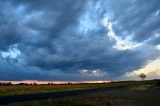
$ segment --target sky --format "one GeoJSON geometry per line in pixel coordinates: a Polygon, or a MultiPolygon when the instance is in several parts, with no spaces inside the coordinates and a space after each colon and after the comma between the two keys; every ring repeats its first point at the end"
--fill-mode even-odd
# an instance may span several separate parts
{"type": "Polygon", "coordinates": [[[48,80],[71,81],[94,80],[130,80],[139,79],[137,74],[145,73],[148,79],[156,79],[160,78],[160,9],[159,0],[46,0],[0,0],[0,80],[48,80]]]}

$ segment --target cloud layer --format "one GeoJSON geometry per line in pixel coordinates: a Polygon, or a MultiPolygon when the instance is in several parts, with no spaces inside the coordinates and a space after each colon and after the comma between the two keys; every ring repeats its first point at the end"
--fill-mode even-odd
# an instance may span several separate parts
{"type": "Polygon", "coordinates": [[[148,64],[148,62],[157,59],[160,53],[156,46],[160,45],[160,18],[159,20],[160,10],[159,1],[157,0],[148,1],[144,0],[132,0],[128,1],[124,0],[116,0],[112,1],[100,0],[64,0],[63,2],[58,0],[51,1],[37,0],[22,0],[24,1],[16,0],[11,1],[7,0],[2,0],[0,3],[0,51],[1,56],[0,69],[1,74],[0,76],[0,80],[23,80],[27,79],[42,80],[84,80],[117,79],[122,76],[127,72],[131,72],[141,68],[148,64]]]}

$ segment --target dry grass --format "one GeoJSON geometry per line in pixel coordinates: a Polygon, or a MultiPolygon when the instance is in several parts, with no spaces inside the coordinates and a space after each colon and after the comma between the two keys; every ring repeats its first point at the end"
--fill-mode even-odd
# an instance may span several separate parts
{"type": "Polygon", "coordinates": [[[48,92],[58,92],[63,91],[74,90],[87,89],[91,88],[95,88],[107,86],[111,85],[109,84],[72,84],[74,85],[70,84],[65,84],[67,85],[16,85],[4,86],[0,86],[0,96],[18,95],[25,94],[41,93],[48,92]]]}
{"type": "MultiPolygon", "coordinates": [[[[159,106],[160,102],[159,97],[160,99],[160,86],[156,85],[158,81],[144,81],[142,82],[125,82],[109,84],[96,85],[96,87],[99,86],[115,86],[124,85],[124,87],[122,88],[110,91],[106,91],[100,92],[90,93],[73,96],[66,97],[60,98],[55,98],[44,100],[40,100],[25,102],[16,103],[8,105],[6,106],[45,106],[43,105],[50,106],[159,106]]],[[[67,86],[63,88],[63,85],[61,85],[57,88],[61,87],[64,89],[69,88],[74,89],[78,87],[78,89],[83,87],[86,88],[95,87],[95,85],[67,85],[67,86]]]]}

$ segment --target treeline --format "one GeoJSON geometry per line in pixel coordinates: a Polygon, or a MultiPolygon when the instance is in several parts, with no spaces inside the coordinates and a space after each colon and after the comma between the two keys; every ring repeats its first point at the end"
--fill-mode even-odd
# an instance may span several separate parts
{"type": "Polygon", "coordinates": [[[0,85],[12,85],[12,83],[10,82],[0,82],[0,85]]]}
{"type": "MultiPolygon", "coordinates": [[[[0,86],[4,86],[4,85],[8,86],[13,85],[56,85],[52,82],[48,82],[47,84],[37,84],[36,82],[30,83],[25,83],[21,82],[23,83],[14,84],[11,82],[0,82],[0,86]]],[[[70,82],[66,83],[63,84],[73,84],[70,82]]]]}
{"type": "Polygon", "coordinates": [[[12,82],[0,82],[0,86],[3,85],[9,86],[10,85],[53,85],[53,83],[43,84],[37,84],[36,82],[30,83],[24,83],[12,84],[12,82]]]}

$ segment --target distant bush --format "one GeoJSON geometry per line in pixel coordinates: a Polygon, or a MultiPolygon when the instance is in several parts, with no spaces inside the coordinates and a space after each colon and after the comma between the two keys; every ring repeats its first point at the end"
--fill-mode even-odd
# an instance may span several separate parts
{"type": "Polygon", "coordinates": [[[35,83],[34,81],[33,85],[37,85],[36,81],[35,83]]]}
{"type": "Polygon", "coordinates": [[[10,82],[0,82],[0,85],[8,85],[6,86],[11,85],[13,84],[10,82]]]}
{"type": "Polygon", "coordinates": [[[50,82],[46,85],[54,85],[54,83],[52,82],[50,82]]]}
{"type": "Polygon", "coordinates": [[[5,83],[4,82],[0,82],[0,85],[4,85],[5,83]]]}
{"type": "Polygon", "coordinates": [[[16,85],[28,85],[30,84],[24,83],[19,83],[16,85]]]}

